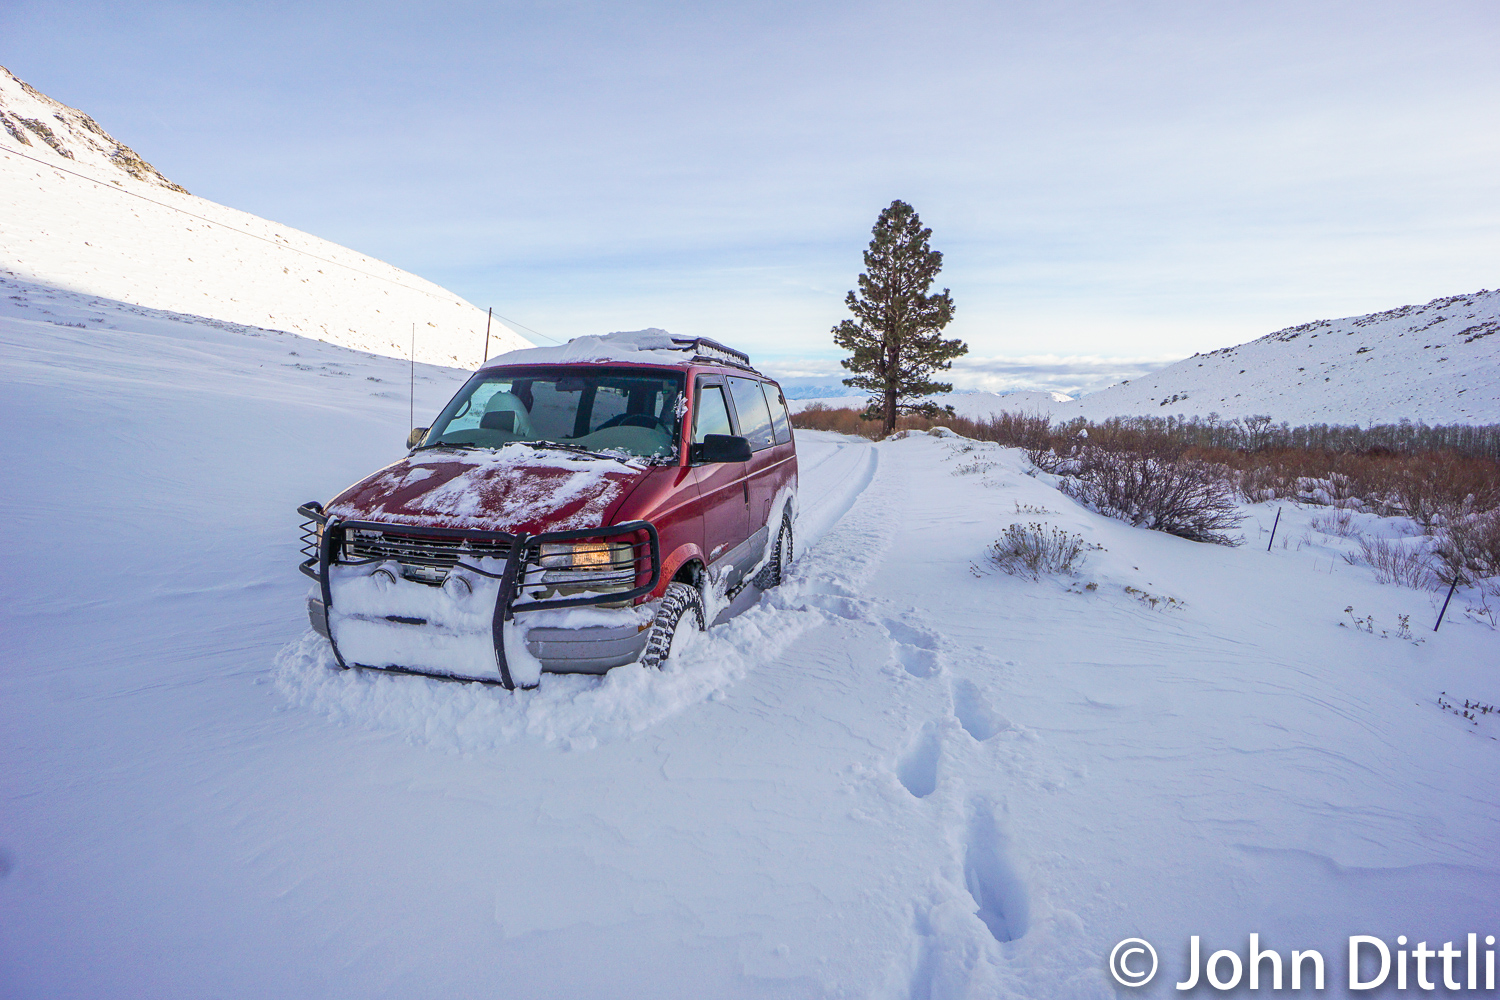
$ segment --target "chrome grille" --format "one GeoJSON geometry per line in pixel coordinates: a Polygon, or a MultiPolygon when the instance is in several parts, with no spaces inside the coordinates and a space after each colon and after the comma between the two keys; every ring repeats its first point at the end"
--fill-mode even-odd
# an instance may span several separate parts
{"type": "Polygon", "coordinates": [[[353,562],[393,560],[401,564],[404,576],[415,581],[435,585],[441,584],[446,578],[449,570],[461,559],[465,561],[489,557],[505,558],[509,551],[509,542],[425,536],[363,529],[352,529],[345,532],[344,559],[353,562]]]}

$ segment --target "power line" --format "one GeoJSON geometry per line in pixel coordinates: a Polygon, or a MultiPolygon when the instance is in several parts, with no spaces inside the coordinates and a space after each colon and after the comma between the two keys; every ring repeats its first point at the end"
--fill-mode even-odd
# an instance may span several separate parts
{"type": "MultiPolygon", "coordinates": [[[[0,149],[58,171],[86,180],[110,190],[138,198],[149,203],[272,245],[282,249],[292,251],[333,266],[341,267],[362,275],[393,284],[405,289],[447,301],[448,297],[429,290],[411,286],[392,278],[366,271],[354,266],[326,258],[268,237],[262,236],[148,197],[138,192],[115,186],[106,181],[60,166],[1,144],[0,149]]],[[[522,325],[506,319],[502,316],[502,321],[555,343],[561,342],[522,325]]],[[[461,305],[462,301],[455,301],[455,305],[461,305]]]]}
{"type": "Polygon", "coordinates": [[[563,344],[564,342],[537,331],[507,318],[496,312],[494,315],[510,326],[515,327],[557,344],[563,344]]]}

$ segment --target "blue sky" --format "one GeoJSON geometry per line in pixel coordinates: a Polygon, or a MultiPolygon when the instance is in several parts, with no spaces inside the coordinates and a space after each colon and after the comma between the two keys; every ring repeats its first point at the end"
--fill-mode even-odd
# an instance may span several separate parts
{"type": "Polygon", "coordinates": [[[841,319],[875,215],[895,197],[912,202],[932,229],[958,309],[949,331],[972,346],[959,385],[1088,388],[1162,362],[1316,318],[1351,315],[1500,284],[1500,67],[1500,7],[1486,3],[927,3],[139,4],[11,0],[0,7],[0,62],[49,96],[81,108],[191,192],[343,243],[420,274],[551,338],[648,326],[725,338],[783,373],[837,368],[829,328],[841,319]]]}

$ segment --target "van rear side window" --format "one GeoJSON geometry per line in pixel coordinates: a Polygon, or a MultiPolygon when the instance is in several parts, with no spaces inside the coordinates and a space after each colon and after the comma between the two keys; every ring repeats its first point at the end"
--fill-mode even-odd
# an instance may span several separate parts
{"type": "Polygon", "coordinates": [[[792,439],[788,410],[783,395],[777,387],[765,382],[762,386],[771,409],[776,441],[777,445],[790,443],[792,439]]]}
{"type": "Polygon", "coordinates": [[[757,451],[773,446],[776,442],[770,411],[758,380],[729,376],[728,381],[740,427],[741,435],[748,439],[752,449],[757,451]]]}

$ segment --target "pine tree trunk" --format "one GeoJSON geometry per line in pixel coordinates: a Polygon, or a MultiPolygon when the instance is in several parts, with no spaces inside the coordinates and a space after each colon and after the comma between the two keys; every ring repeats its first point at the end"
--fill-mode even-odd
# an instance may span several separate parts
{"type": "Polygon", "coordinates": [[[886,381],[884,397],[882,437],[886,437],[893,433],[895,424],[898,393],[899,388],[896,382],[895,375],[899,359],[899,350],[893,346],[887,350],[886,381]]]}

